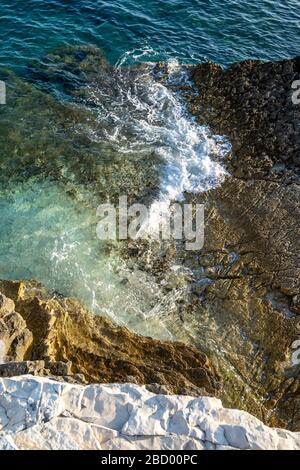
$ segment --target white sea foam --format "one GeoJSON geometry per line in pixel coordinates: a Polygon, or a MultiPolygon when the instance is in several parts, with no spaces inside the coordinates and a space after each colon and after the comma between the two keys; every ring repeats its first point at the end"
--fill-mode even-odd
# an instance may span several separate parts
{"type": "Polygon", "coordinates": [[[186,102],[178,91],[174,91],[174,86],[190,86],[190,93],[194,92],[190,81],[188,68],[180,66],[176,60],[170,60],[162,72],[155,73],[155,65],[151,63],[145,64],[141,67],[133,70],[124,66],[137,61],[142,57],[150,54],[151,50],[146,48],[125,53],[116,66],[113,81],[114,93],[103,95],[99,87],[91,87],[91,94],[94,102],[98,104],[97,119],[102,124],[101,129],[92,135],[93,139],[100,141],[107,140],[120,153],[136,152],[142,155],[152,149],[161,161],[160,172],[160,189],[157,198],[151,206],[147,223],[149,229],[159,213],[167,211],[171,201],[183,201],[186,193],[197,193],[209,190],[224,180],[226,173],[222,159],[230,150],[230,144],[224,137],[212,135],[207,126],[200,126],[187,110],[186,102]]]}
{"type": "MultiPolygon", "coordinates": [[[[69,196],[53,182],[29,181],[14,188],[14,193],[8,197],[4,193],[0,198],[0,209],[2,224],[0,257],[1,261],[0,274],[2,278],[33,278],[42,282],[51,290],[69,296],[75,296],[95,312],[104,314],[121,324],[125,324],[138,332],[165,339],[175,338],[183,340],[195,333],[188,323],[183,325],[177,312],[180,298],[186,298],[186,284],[167,295],[164,288],[151,273],[142,271],[135,266],[129,266],[112,252],[108,255],[96,236],[96,217],[95,208],[82,204],[82,200],[89,199],[82,194],[80,199],[69,196]]],[[[190,86],[188,72],[172,59],[164,73],[154,72],[154,64],[148,64],[130,69],[121,66],[128,61],[129,53],[109,77],[104,77],[105,83],[92,83],[89,88],[91,109],[99,126],[82,129],[94,140],[103,143],[103,154],[112,147],[118,158],[136,158],[137,172],[145,170],[140,163],[143,158],[153,160],[153,166],[159,161],[159,188],[150,209],[148,225],[150,231],[159,212],[168,209],[171,200],[183,201],[186,192],[198,192],[207,190],[217,185],[226,175],[221,159],[230,148],[225,139],[212,136],[206,127],[199,126],[188,113],[183,97],[173,87],[179,85],[190,86]]],[[[64,176],[68,176],[67,168],[63,168],[64,176]]]]}

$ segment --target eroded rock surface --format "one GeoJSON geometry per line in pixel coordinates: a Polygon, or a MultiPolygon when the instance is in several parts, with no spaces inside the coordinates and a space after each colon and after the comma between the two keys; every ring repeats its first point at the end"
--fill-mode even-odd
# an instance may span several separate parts
{"type": "Polygon", "coordinates": [[[133,382],[139,384],[152,384],[151,389],[166,393],[176,393],[197,395],[202,394],[217,394],[220,386],[218,375],[205,354],[196,349],[179,342],[162,342],[130,332],[127,328],[118,326],[101,316],[91,314],[74,299],[48,297],[43,288],[35,283],[0,281],[0,290],[12,299],[2,294],[3,304],[8,306],[0,318],[0,335],[5,339],[4,333],[7,329],[6,321],[10,324],[6,311],[20,319],[23,329],[28,331],[30,339],[23,349],[23,355],[17,352],[10,338],[4,342],[6,346],[6,360],[15,361],[25,361],[14,365],[10,363],[0,366],[0,376],[8,376],[29,373],[57,376],[67,376],[79,381],[98,382],[133,382]],[[69,366],[61,364],[71,362],[69,366]]]}
{"type": "Polygon", "coordinates": [[[226,346],[218,352],[221,363],[223,354],[233,369],[222,372],[223,379],[231,382],[232,397],[226,397],[232,405],[245,408],[266,420],[274,418],[294,430],[300,430],[299,369],[295,342],[299,337],[299,296],[300,260],[299,256],[300,222],[299,162],[300,154],[300,106],[292,102],[292,83],[300,78],[299,57],[291,60],[274,63],[251,61],[235,64],[226,70],[212,63],[200,65],[194,68],[193,75],[199,94],[190,98],[190,108],[200,123],[208,124],[214,133],[228,136],[232,144],[232,154],[227,163],[230,175],[222,186],[202,196],[192,199],[204,203],[206,208],[205,245],[199,258],[199,266],[202,270],[201,277],[210,281],[197,288],[201,299],[198,310],[200,317],[214,322],[226,346]],[[264,398],[259,406],[259,397],[264,398]]]}
{"type": "Polygon", "coordinates": [[[104,449],[109,450],[223,450],[300,449],[300,434],[280,429],[271,429],[257,419],[245,412],[223,408],[221,401],[215,398],[203,397],[153,395],[143,387],[132,384],[120,384],[80,386],[56,382],[48,379],[28,376],[0,380],[0,449],[15,450],[29,449],[36,450],[104,449]]]}
{"type": "MultiPolygon", "coordinates": [[[[173,311],[173,331],[182,333],[193,331],[193,335],[183,337],[185,341],[197,346],[209,356],[221,375],[224,386],[221,397],[226,406],[247,410],[268,424],[285,426],[293,430],[300,430],[299,371],[300,354],[299,283],[300,273],[299,242],[300,238],[299,147],[300,106],[292,103],[292,83],[299,78],[299,59],[274,63],[252,61],[236,64],[226,70],[215,64],[209,63],[191,68],[198,93],[191,87],[181,87],[181,91],[189,102],[189,108],[200,124],[208,125],[214,134],[227,136],[232,146],[232,151],[224,160],[229,174],[219,187],[198,195],[185,194],[186,202],[205,203],[205,238],[203,250],[189,252],[179,245],[157,246],[153,243],[136,243],[133,252],[141,268],[155,273],[169,296],[180,293],[177,311],[173,311]]],[[[167,67],[161,63],[157,70],[167,74],[167,67]]]]}
{"type": "Polygon", "coordinates": [[[232,166],[236,177],[245,178],[262,178],[271,176],[275,179],[277,174],[281,174],[286,181],[289,175],[291,180],[297,181],[297,176],[293,172],[297,171],[300,161],[300,107],[292,101],[292,96],[295,90],[292,85],[300,76],[300,57],[279,62],[263,62],[251,60],[234,64],[226,70],[215,64],[209,63],[196,66],[193,71],[193,77],[199,91],[198,97],[192,99],[192,110],[201,122],[210,125],[213,131],[229,136],[233,147],[233,159],[232,166]],[[292,172],[287,174],[283,165],[287,165],[292,172]]]}
{"type": "MultiPolygon", "coordinates": [[[[198,196],[186,195],[186,201],[204,202],[206,207],[205,242],[203,250],[189,253],[170,243],[163,252],[160,245],[157,252],[146,243],[130,244],[123,250],[143,269],[155,274],[166,292],[166,297],[176,299],[166,319],[173,328],[174,335],[204,351],[217,368],[224,385],[221,397],[225,405],[248,410],[266,423],[300,429],[299,328],[299,138],[300,106],[292,103],[292,82],[299,79],[299,59],[277,63],[245,62],[223,70],[215,64],[203,64],[191,70],[199,92],[197,97],[189,85],[182,90],[190,102],[190,108],[201,124],[208,124],[214,133],[228,136],[232,144],[232,155],[226,160],[230,176],[220,187],[198,196]]],[[[30,295],[24,283],[1,283],[0,290],[17,304],[1,310],[1,355],[4,344],[9,359],[16,361],[45,360],[44,374],[49,374],[49,364],[72,361],[71,375],[82,374],[86,381],[129,381],[148,384],[155,392],[197,393],[204,387],[208,393],[216,394],[218,380],[213,367],[202,354],[181,344],[162,343],[139,337],[99,317],[93,318],[74,300],[50,297],[37,285],[30,284],[30,295]]],[[[59,106],[51,95],[46,96],[11,76],[11,85],[16,94],[17,108],[6,107],[7,122],[14,122],[14,114],[26,116],[27,128],[6,125],[3,139],[6,158],[2,163],[2,179],[15,185],[14,177],[24,179],[25,175],[15,171],[12,161],[19,167],[26,166],[28,175],[43,174],[56,178],[75,195],[78,181],[85,186],[97,180],[97,195],[106,195],[113,182],[112,196],[127,192],[132,200],[138,193],[144,195],[154,192],[157,184],[157,164],[146,155],[143,168],[134,160],[110,158],[109,169],[95,157],[101,154],[101,144],[89,141],[80,125],[90,120],[86,110],[69,110],[69,103],[59,106]],[[68,136],[68,145],[62,143],[49,151],[49,146],[54,140],[49,123],[58,121],[58,134],[68,136]],[[44,139],[40,139],[41,127],[36,121],[36,108],[32,108],[33,101],[46,115],[47,126],[43,125],[44,139]],[[63,154],[66,165],[67,171],[61,171],[63,154]],[[32,130],[39,133],[38,139],[32,139],[32,130]],[[28,101],[25,94],[30,92],[34,99],[28,101]]],[[[53,80],[70,77],[65,61],[69,61],[80,81],[80,96],[91,98],[84,83],[87,74],[102,67],[105,90],[110,88],[111,80],[102,56],[97,51],[82,48],[69,57],[68,49],[50,57],[38,70],[41,83],[49,76],[53,80]]],[[[74,97],[75,88],[65,79],[62,92],[74,97]]],[[[108,154],[113,158],[116,148],[108,154]]]]}

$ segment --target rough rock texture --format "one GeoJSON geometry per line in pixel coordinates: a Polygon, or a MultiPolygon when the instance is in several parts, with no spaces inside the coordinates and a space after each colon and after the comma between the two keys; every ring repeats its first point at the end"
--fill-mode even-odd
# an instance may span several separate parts
{"type": "MultiPolygon", "coordinates": [[[[300,106],[293,103],[292,95],[295,91],[292,87],[293,82],[300,79],[300,56],[292,60],[265,63],[251,60],[232,65],[229,69],[223,70],[220,66],[210,63],[197,66],[192,73],[200,94],[193,100],[193,112],[197,113],[198,118],[202,123],[209,124],[215,132],[229,136],[233,147],[233,161],[232,166],[235,170],[235,176],[242,178],[261,178],[272,175],[276,179],[276,172],[283,172],[282,166],[273,166],[284,163],[294,170],[300,165],[300,106]]],[[[285,181],[289,175],[293,181],[297,179],[295,174],[284,174],[285,181]]]]}
{"type": "Polygon", "coordinates": [[[300,450],[300,434],[280,429],[271,429],[246,412],[223,408],[221,401],[215,398],[203,397],[153,395],[143,387],[131,384],[91,385],[87,386],[73,385],[52,381],[46,378],[39,378],[28,376],[22,376],[17,378],[0,379],[0,449],[15,450],[29,449],[34,450],[46,449],[53,450],[85,449],[130,450],[136,449],[157,450],[232,450],[285,449],[300,450]]]}
{"type": "MultiPolygon", "coordinates": [[[[205,246],[199,253],[176,250],[169,244],[164,255],[154,253],[142,244],[132,247],[132,256],[145,268],[156,274],[165,287],[167,297],[176,298],[176,304],[167,319],[180,338],[195,345],[211,357],[221,374],[225,389],[220,395],[225,405],[246,409],[267,423],[288,427],[293,430],[300,430],[300,409],[299,238],[299,138],[300,106],[291,104],[292,82],[299,79],[299,58],[291,61],[265,64],[255,61],[247,61],[224,70],[213,64],[204,64],[194,68],[194,79],[199,90],[197,97],[189,86],[183,91],[190,101],[190,108],[200,122],[208,124],[214,133],[227,134],[232,144],[232,153],[227,160],[230,176],[221,187],[199,196],[186,195],[186,201],[204,202],[206,207],[205,246]],[[175,263],[180,269],[171,271],[175,263]]],[[[16,311],[2,310],[0,348],[13,360],[45,360],[44,375],[49,373],[49,363],[72,361],[71,374],[65,378],[75,380],[72,375],[82,373],[87,381],[129,381],[149,384],[149,388],[158,392],[199,393],[199,387],[215,395],[217,386],[216,373],[210,363],[193,348],[157,342],[139,337],[102,319],[94,319],[73,300],[46,297],[40,286],[31,284],[29,294],[25,284],[2,282],[0,291],[16,302],[16,311]]],[[[46,101],[32,100],[16,100],[20,107],[7,107],[8,122],[14,121],[9,113],[29,109],[33,117],[29,130],[8,127],[3,139],[8,163],[14,158],[34,174],[40,170],[29,164],[34,154],[42,172],[50,176],[67,172],[53,171],[53,162],[60,162],[61,146],[55,146],[50,163],[49,152],[44,153],[45,143],[53,143],[53,133],[45,140],[32,139],[32,129],[41,134],[32,103],[47,103],[43,110],[51,109],[50,98],[46,101]]],[[[155,173],[149,171],[147,154],[146,165],[138,174],[148,176],[137,184],[136,174],[129,170],[126,160],[121,158],[123,171],[113,164],[105,184],[97,189],[97,194],[106,194],[113,174],[116,181],[114,191],[136,192],[137,187],[149,194],[148,180],[155,181],[155,173]],[[115,178],[116,172],[122,176],[115,178]]],[[[95,156],[101,153],[96,146],[92,155],[82,153],[87,144],[73,140],[73,120],[70,124],[71,141],[79,148],[74,152],[73,144],[67,151],[69,165],[84,183],[101,180],[103,165],[96,171],[94,164],[95,156]]],[[[1,176],[10,183],[14,174],[21,175],[2,161],[1,176]]],[[[5,365],[3,374],[11,374],[16,365],[5,365]]],[[[71,110],[60,111],[63,125],[71,110]]],[[[89,59],[83,54],[79,66],[85,68],[89,59]]],[[[55,104],[52,119],[57,120],[58,112],[55,104]]],[[[85,121],[75,113],[74,123],[85,121]]],[[[51,129],[48,115],[46,129],[51,129]]],[[[30,367],[30,362],[17,367],[30,367]]],[[[53,72],[60,77],[60,69],[53,72]]]]}
{"type": "Polygon", "coordinates": [[[31,345],[33,339],[32,334],[28,329],[22,316],[14,310],[15,306],[13,301],[0,294],[0,340],[2,345],[3,351],[7,351],[7,360],[10,360],[12,356],[16,360],[22,359],[31,345]]]}
{"type": "Polygon", "coordinates": [[[300,333],[299,313],[300,271],[299,241],[300,237],[300,198],[299,173],[300,151],[300,106],[292,103],[292,82],[300,79],[300,59],[272,63],[251,61],[235,64],[226,70],[212,63],[200,65],[194,68],[193,75],[199,93],[190,97],[190,108],[200,123],[208,124],[214,133],[228,136],[232,144],[232,153],[227,161],[230,176],[219,188],[192,199],[206,204],[205,245],[196,263],[187,254],[183,256],[185,265],[193,265],[194,273],[202,269],[201,275],[195,284],[194,292],[199,298],[196,309],[204,327],[214,321],[217,340],[214,345],[223,380],[227,383],[225,401],[248,410],[267,421],[277,422],[296,430],[300,430],[300,397],[299,350],[296,341],[300,333]]]}
{"type": "MultiPolygon", "coordinates": [[[[205,243],[201,252],[188,251],[178,244],[156,247],[154,243],[136,243],[132,249],[141,269],[153,271],[166,289],[166,295],[180,295],[177,310],[170,314],[170,328],[187,342],[194,344],[209,356],[221,375],[224,386],[220,397],[225,405],[247,410],[269,425],[285,426],[293,430],[300,430],[300,320],[299,316],[300,268],[299,241],[300,237],[299,144],[300,106],[292,103],[292,82],[300,79],[299,58],[276,63],[249,61],[234,65],[226,70],[215,64],[209,63],[190,68],[198,91],[188,86],[177,87],[189,102],[189,108],[200,124],[207,125],[215,135],[227,136],[232,146],[232,152],[224,158],[229,176],[218,188],[196,195],[186,194],[186,202],[205,203],[205,243]]],[[[167,74],[167,67],[161,63],[157,69],[167,74]]]]}
{"type": "MultiPolygon", "coordinates": [[[[0,68],[0,78],[7,84],[9,100],[8,106],[2,106],[0,120],[1,124],[0,143],[3,157],[0,162],[0,180],[3,185],[12,187],[33,177],[43,179],[50,178],[63,188],[66,193],[79,198],[83,187],[89,189],[84,191],[85,199],[93,206],[107,200],[108,194],[112,201],[118,200],[119,195],[127,195],[129,201],[135,201],[137,192],[141,198],[157,192],[159,180],[158,171],[159,158],[155,157],[152,148],[148,145],[140,153],[128,151],[125,159],[118,151],[118,145],[112,145],[105,135],[114,131],[116,125],[109,119],[99,120],[99,113],[94,111],[105,107],[108,114],[111,108],[115,110],[115,97],[119,92],[120,73],[107,62],[99,48],[87,45],[61,47],[27,67],[25,81],[5,69],[0,68]],[[99,135],[99,139],[91,139],[91,133],[99,135]],[[56,99],[58,93],[64,99],[56,99]],[[102,92],[96,93],[99,86],[102,92]],[[154,157],[157,165],[153,164],[154,157]]],[[[131,83],[139,74],[139,70],[132,70],[122,76],[123,83],[131,83]]],[[[133,106],[130,113],[134,113],[133,106]]]]}
{"type": "Polygon", "coordinates": [[[206,356],[197,349],[178,342],[173,343],[163,342],[134,334],[124,327],[120,327],[101,316],[93,315],[83,308],[76,300],[48,297],[42,287],[35,283],[0,281],[0,290],[13,299],[7,298],[2,293],[3,311],[0,317],[0,334],[6,347],[6,359],[17,361],[24,360],[19,365],[10,363],[0,366],[0,377],[28,373],[68,377],[74,380],[93,382],[132,382],[140,384],[151,384],[151,390],[168,393],[195,394],[217,394],[219,387],[219,378],[206,356]],[[10,325],[10,318],[6,315],[13,315],[17,317],[24,330],[28,331],[29,342],[23,342],[22,355],[19,348],[15,348],[9,335],[4,335],[10,325]]]}

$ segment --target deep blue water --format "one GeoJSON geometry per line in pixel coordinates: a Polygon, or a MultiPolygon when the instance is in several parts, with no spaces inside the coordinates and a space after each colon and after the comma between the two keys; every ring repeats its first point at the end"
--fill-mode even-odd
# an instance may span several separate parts
{"type": "Polygon", "coordinates": [[[12,67],[21,67],[30,59],[37,58],[55,47],[67,44],[75,44],[90,43],[102,48],[111,62],[116,62],[126,51],[138,48],[147,51],[143,56],[143,60],[175,57],[182,61],[197,62],[209,59],[225,65],[248,58],[269,59],[277,59],[299,55],[300,23],[300,15],[299,0],[133,0],[0,0],[0,64],[12,67]]]}

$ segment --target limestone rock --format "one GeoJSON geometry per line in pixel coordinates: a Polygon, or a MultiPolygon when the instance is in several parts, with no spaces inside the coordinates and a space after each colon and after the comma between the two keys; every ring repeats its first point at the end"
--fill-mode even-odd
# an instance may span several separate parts
{"type": "Polygon", "coordinates": [[[34,361],[30,361],[8,362],[0,364],[0,377],[14,377],[27,374],[42,376],[48,376],[55,377],[58,381],[62,376],[65,381],[77,383],[86,383],[85,379],[78,374],[72,374],[71,369],[71,362],[66,363],[58,361],[59,362],[52,362],[41,360],[36,360],[34,361]]]}
{"type": "Polygon", "coordinates": [[[2,346],[3,361],[7,357],[8,359],[17,360],[21,360],[24,356],[32,343],[32,334],[28,329],[22,316],[15,311],[15,306],[14,301],[2,294],[0,294],[0,339],[2,346]]]}
{"type": "MultiPolygon", "coordinates": [[[[298,361],[299,353],[293,346],[300,337],[299,317],[300,269],[299,254],[300,222],[299,165],[300,143],[299,138],[300,106],[292,103],[292,82],[300,78],[299,58],[270,63],[248,61],[233,65],[226,70],[214,63],[202,64],[190,68],[199,94],[190,86],[181,91],[188,101],[190,110],[200,124],[206,125],[213,134],[227,136],[233,150],[223,161],[228,170],[228,177],[218,188],[196,195],[185,193],[185,202],[205,204],[205,237],[203,250],[191,253],[178,243],[175,248],[169,243],[167,248],[161,244],[156,250],[145,241],[134,244],[134,256],[139,259],[139,268],[155,274],[168,293],[180,285],[183,292],[172,316],[180,326],[175,331],[182,335],[182,330],[194,332],[193,339],[187,335],[183,338],[207,353],[222,378],[223,388],[219,395],[228,406],[247,410],[269,425],[285,426],[293,430],[300,430],[300,368],[296,368],[294,358],[298,361]],[[171,268],[179,265],[183,273],[188,267],[190,275],[181,277],[179,285],[174,279],[171,268]]],[[[167,68],[159,65],[160,72],[167,68]]],[[[221,156],[212,157],[222,160],[221,156]]]]}
{"type": "Polygon", "coordinates": [[[45,362],[41,360],[37,361],[29,361],[13,362],[9,362],[4,364],[0,364],[0,377],[14,377],[27,374],[38,375],[42,375],[45,367],[45,362]]]}
{"type": "Polygon", "coordinates": [[[114,384],[82,386],[56,382],[47,378],[27,376],[14,378],[0,378],[0,449],[11,450],[46,450],[100,450],[196,450],[287,449],[300,450],[300,434],[269,427],[245,412],[223,408],[222,403],[215,398],[201,397],[153,395],[145,387],[131,384],[114,384]]]}

